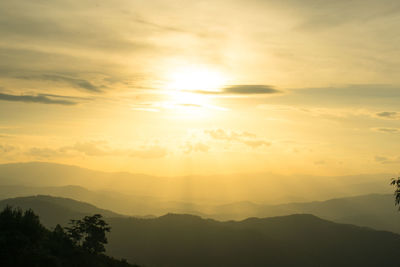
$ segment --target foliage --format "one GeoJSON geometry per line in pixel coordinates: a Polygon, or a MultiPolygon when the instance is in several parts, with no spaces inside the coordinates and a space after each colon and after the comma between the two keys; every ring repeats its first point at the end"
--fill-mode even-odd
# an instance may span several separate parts
{"type": "Polygon", "coordinates": [[[396,177],[398,178],[392,178],[391,183],[391,185],[395,187],[394,195],[395,197],[395,205],[399,205],[399,211],[400,209],[400,177],[396,177]]]}
{"type": "Polygon", "coordinates": [[[80,245],[86,250],[91,253],[98,254],[106,251],[104,245],[107,244],[106,232],[110,232],[110,228],[107,223],[103,220],[101,214],[96,214],[92,216],[86,216],[81,220],[71,220],[70,224],[73,226],[66,228],[68,235],[75,245],[80,245]]]}
{"type": "Polygon", "coordinates": [[[108,266],[113,267],[132,266],[124,260],[117,260],[100,253],[105,251],[104,244],[108,242],[104,233],[110,231],[110,227],[101,219],[101,215],[88,216],[80,220],[76,221],[73,225],[79,228],[79,233],[83,239],[81,243],[76,242],[77,235],[72,236],[70,231],[66,231],[58,224],[53,231],[48,230],[41,224],[38,216],[31,210],[24,211],[7,206],[4,210],[0,212],[0,266],[56,266],[65,267],[108,266]]]}

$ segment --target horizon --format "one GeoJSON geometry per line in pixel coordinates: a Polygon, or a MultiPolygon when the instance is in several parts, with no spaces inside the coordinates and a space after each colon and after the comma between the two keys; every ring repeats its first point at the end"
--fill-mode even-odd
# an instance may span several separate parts
{"type": "Polygon", "coordinates": [[[389,181],[393,178],[400,176],[400,171],[396,174],[387,172],[367,173],[351,173],[340,175],[315,175],[307,173],[294,173],[282,174],[271,172],[249,172],[235,173],[231,172],[223,173],[213,173],[205,174],[195,173],[184,175],[153,175],[149,173],[143,173],[131,171],[111,170],[102,170],[101,168],[97,169],[92,168],[79,165],[80,164],[69,164],[61,162],[51,161],[11,161],[9,162],[1,162],[0,165],[6,165],[29,164],[49,164],[73,167],[84,169],[91,171],[99,172],[112,173],[126,173],[134,175],[140,175],[151,176],[160,178],[189,177],[216,176],[228,176],[233,175],[238,176],[245,175],[243,176],[252,175],[271,175],[292,176],[296,176],[296,175],[304,177],[308,176],[311,177],[324,177],[328,178],[339,177],[369,176],[379,175],[387,175],[389,181]]]}

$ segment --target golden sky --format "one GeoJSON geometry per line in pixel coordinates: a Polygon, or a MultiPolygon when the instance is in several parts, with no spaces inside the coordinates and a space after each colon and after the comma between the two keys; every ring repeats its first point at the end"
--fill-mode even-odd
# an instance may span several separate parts
{"type": "Polygon", "coordinates": [[[400,2],[396,0],[348,0],[328,1],[306,0],[234,0],[226,1],[158,0],[144,1],[134,0],[82,1],[62,0],[0,1],[0,162],[31,161],[48,161],[73,164],[100,170],[127,171],[159,175],[213,174],[220,173],[260,173],[332,175],[385,172],[396,172],[400,164],[400,36],[400,2]]]}

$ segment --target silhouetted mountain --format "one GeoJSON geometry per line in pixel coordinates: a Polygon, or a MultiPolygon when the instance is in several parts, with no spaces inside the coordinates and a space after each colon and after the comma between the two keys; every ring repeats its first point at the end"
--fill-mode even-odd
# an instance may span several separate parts
{"type": "Polygon", "coordinates": [[[400,244],[400,236],[389,232],[382,232],[351,225],[338,224],[317,218],[311,215],[295,215],[263,219],[253,218],[238,222],[220,222],[189,215],[178,215],[170,214],[155,219],[113,218],[109,220],[114,230],[110,238],[109,252],[114,256],[122,257],[147,266],[192,266],[220,266],[319,266],[398,266],[397,251],[400,244]]]}
{"type": "MultiPolygon", "coordinates": [[[[324,220],[311,215],[302,214],[262,219],[250,218],[243,221],[231,221],[221,222],[210,219],[203,219],[197,216],[169,214],[164,216],[150,219],[122,217],[105,218],[112,228],[107,249],[109,255],[119,258],[125,258],[132,262],[151,267],[174,266],[178,267],[189,266],[216,266],[220,267],[227,266],[327,266],[398,266],[397,257],[397,249],[400,245],[400,235],[351,225],[339,224],[324,220]]],[[[62,205],[71,201],[57,198],[39,196],[31,198],[19,198],[18,202],[26,206],[38,199],[45,198],[44,205],[39,200],[36,208],[32,207],[34,211],[38,210],[41,220],[49,223],[62,223],[70,216],[77,218],[83,216],[66,212],[62,205]],[[54,199],[54,205],[49,204],[54,199]]],[[[99,209],[93,209],[97,213],[99,209]]]]}
{"type": "Polygon", "coordinates": [[[65,225],[72,219],[77,219],[88,215],[101,214],[105,217],[118,217],[123,216],[108,210],[100,209],[90,204],[71,199],[40,195],[38,196],[23,197],[1,200],[0,203],[0,210],[7,206],[18,207],[24,210],[32,209],[41,218],[41,222],[47,227],[54,227],[58,224],[65,225]]]}

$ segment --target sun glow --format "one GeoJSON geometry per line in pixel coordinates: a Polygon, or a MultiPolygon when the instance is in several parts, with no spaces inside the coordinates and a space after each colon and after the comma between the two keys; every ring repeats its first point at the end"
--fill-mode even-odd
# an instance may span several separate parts
{"type": "Polygon", "coordinates": [[[166,74],[165,83],[163,87],[164,91],[167,96],[167,101],[169,108],[187,113],[189,115],[205,115],[209,109],[215,109],[224,110],[212,104],[212,92],[219,92],[227,83],[226,76],[222,74],[222,73],[211,68],[194,66],[178,68],[166,74]]]}
{"type": "Polygon", "coordinates": [[[209,68],[201,67],[184,67],[186,68],[177,69],[173,71],[167,75],[167,80],[166,89],[172,90],[183,91],[193,91],[197,92],[210,91],[219,91],[226,83],[226,79],[224,75],[218,71],[209,68]]]}

